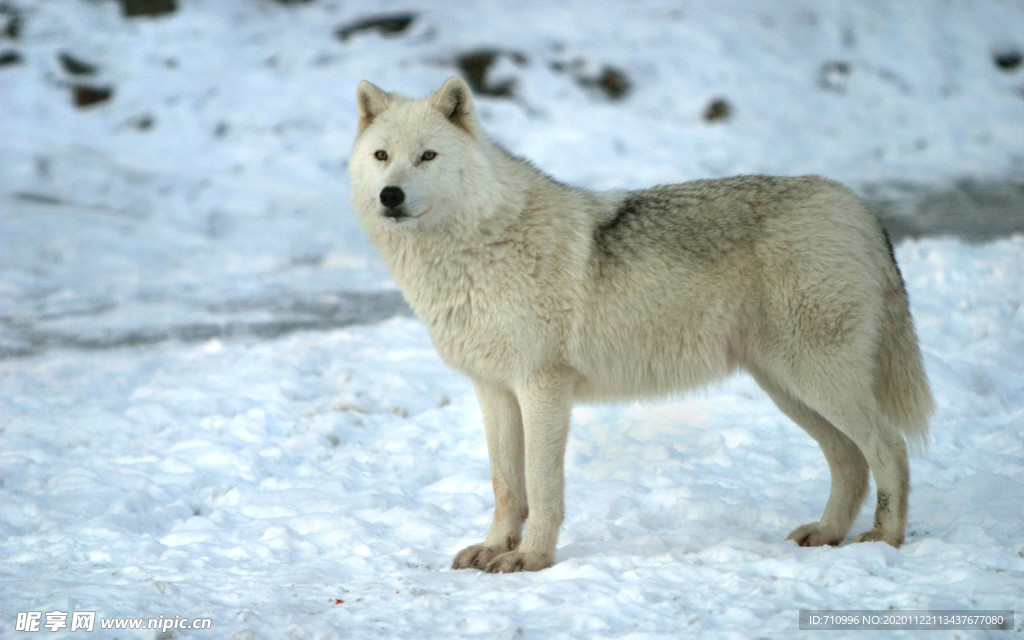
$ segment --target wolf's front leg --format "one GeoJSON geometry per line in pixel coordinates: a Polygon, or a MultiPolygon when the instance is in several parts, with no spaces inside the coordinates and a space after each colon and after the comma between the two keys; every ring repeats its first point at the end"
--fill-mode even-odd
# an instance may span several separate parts
{"type": "Polygon", "coordinates": [[[489,572],[537,571],[553,565],[557,540],[564,513],[564,457],[569,427],[573,392],[576,380],[572,372],[559,369],[536,376],[517,390],[525,433],[526,485],[529,508],[529,518],[523,539],[518,548],[496,556],[484,569],[489,572]]]}
{"type": "Polygon", "coordinates": [[[517,548],[520,541],[523,524],[527,516],[527,496],[524,472],[524,446],[522,418],[518,401],[511,392],[477,381],[476,389],[483,416],[486,433],[495,499],[495,510],[489,534],[483,543],[471,546],[459,552],[453,562],[453,569],[477,568],[485,569],[494,558],[517,548]]]}

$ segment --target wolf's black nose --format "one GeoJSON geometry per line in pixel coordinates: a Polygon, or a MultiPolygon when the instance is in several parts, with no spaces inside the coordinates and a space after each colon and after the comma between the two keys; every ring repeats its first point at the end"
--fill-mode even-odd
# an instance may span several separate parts
{"type": "Polygon", "coordinates": [[[404,202],[405,196],[403,191],[400,187],[388,186],[383,188],[379,196],[381,202],[385,207],[392,208],[398,207],[404,202]]]}

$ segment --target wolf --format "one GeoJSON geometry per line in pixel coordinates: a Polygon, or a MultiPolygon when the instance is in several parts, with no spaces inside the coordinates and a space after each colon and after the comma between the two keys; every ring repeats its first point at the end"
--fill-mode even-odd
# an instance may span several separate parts
{"type": "Polygon", "coordinates": [[[425,99],[413,100],[362,81],[357,88],[358,131],[350,159],[351,203],[362,225],[414,312],[426,325],[440,357],[472,380],[482,410],[495,500],[490,530],[483,542],[457,552],[452,567],[499,572],[533,571],[552,566],[564,510],[564,457],[573,403],[667,396],[720,379],[738,369],[747,370],[783,412],[820,444],[831,471],[831,491],[821,520],[796,528],[788,537],[801,546],[837,545],[845,539],[867,492],[870,470],[878,490],[873,527],[855,540],[902,544],[907,518],[909,483],[907,444],[924,443],[933,404],[903,282],[887,235],[862,201],[843,186],[818,176],[788,177],[748,176],[696,181],[641,190],[591,191],[562,184],[490,140],[481,130],[469,87],[455,76],[425,99]]]}

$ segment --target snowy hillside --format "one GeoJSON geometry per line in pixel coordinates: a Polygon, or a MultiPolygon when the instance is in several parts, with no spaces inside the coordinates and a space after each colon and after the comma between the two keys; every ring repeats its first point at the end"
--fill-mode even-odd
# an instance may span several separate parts
{"type": "MultiPolygon", "coordinates": [[[[793,637],[799,609],[1017,609],[1016,632],[1024,630],[1024,124],[1024,3],[1007,2],[526,2],[505,3],[180,0],[162,16],[126,16],[127,0],[2,1],[0,5],[0,638],[17,637],[18,613],[67,612],[68,628],[23,635],[68,636],[74,611],[110,618],[210,618],[211,631],[111,631],[109,637],[357,638],[442,637],[541,638],[793,637]],[[555,567],[537,574],[493,576],[447,569],[455,551],[485,535],[492,498],[482,427],[471,385],[438,361],[424,329],[408,313],[348,207],[347,159],[355,128],[354,88],[361,78],[412,95],[424,95],[458,72],[476,84],[481,117],[488,134],[564,181],[592,188],[632,187],[741,173],[822,174],[845,182],[877,205],[900,239],[897,246],[938,407],[930,449],[911,458],[913,488],[907,542],[899,551],[878,543],[805,550],[783,540],[788,531],[819,516],[828,494],[828,471],[820,452],[746,377],[674,402],[577,409],[567,459],[567,511],[555,567]],[[969,227],[973,242],[934,234],[969,227]]],[[[978,632],[946,631],[928,637],[981,637],[978,632]]],[[[867,508],[854,530],[871,526],[867,508]]]]}

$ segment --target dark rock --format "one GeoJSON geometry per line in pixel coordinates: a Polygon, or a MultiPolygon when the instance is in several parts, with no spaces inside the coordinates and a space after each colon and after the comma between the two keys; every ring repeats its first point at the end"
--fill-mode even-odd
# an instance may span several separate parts
{"type": "Polygon", "coordinates": [[[1008,48],[997,51],[993,53],[993,63],[1001,70],[1007,72],[1012,72],[1018,69],[1024,61],[1024,55],[1019,49],[1013,48],[1008,48]]]}
{"type": "Polygon", "coordinates": [[[177,10],[177,0],[121,0],[122,14],[127,17],[150,16],[157,16],[172,13],[177,10]]]}
{"type": "Polygon", "coordinates": [[[612,100],[616,100],[624,98],[629,91],[631,86],[629,81],[625,74],[620,70],[610,66],[605,66],[597,78],[590,78],[582,77],[578,79],[582,85],[599,89],[604,93],[606,97],[612,100]]]}
{"type": "Polygon", "coordinates": [[[78,85],[72,85],[74,105],[79,108],[83,108],[104,102],[110,99],[113,95],[114,91],[112,87],[102,86],[78,85]]]}
{"type": "Polygon", "coordinates": [[[354,35],[365,32],[375,32],[387,37],[398,35],[405,31],[416,18],[416,13],[401,13],[376,16],[359,20],[348,25],[338,28],[335,33],[336,37],[342,41],[346,41],[354,35]]]}
{"type": "Polygon", "coordinates": [[[97,67],[93,64],[87,63],[77,58],[66,52],[61,52],[58,57],[62,67],[67,73],[74,75],[95,75],[97,71],[97,67]]]}
{"type": "Polygon", "coordinates": [[[490,82],[487,77],[490,69],[499,58],[508,57],[518,65],[526,64],[527,58],[521,52],[496,49],[479,49],[463,53],[456,57],[455,62],[459,70],[470,86],[474,93],[494,97],[509,97],[514,93],[515,81],[511,79],[496,83],[490,82]]]}
{"type": "Polygon", "coordinates": [[[708,105],[703,114],[704,118],[707,122],[719,122],[727,120],[731,118],[733,110],[731,105],[725,98],[714,98],[708,105]]]}
{"type": "Polygon", "coordinates": [[[625,73],[619,69],[608,65],[603,66],[599,74],[595,76],[586,74],[585,69],[587,65],[585,60],[581,58],[575,58],[567,62],[563,61],[554,61],[549,63],[549,67],[554,71],[560,73],[567,73],[573,76],[577,83],[586,88],[599,90],[607,99],[616,100],[624,98],[631,89],[631,84],[625,73]]]}
{"type": "Polygon", "coordinates": [[[22,61],[22,57],[20,53],[13,51],[8,51],[0,52],[0,67],[11,65],[20,64],[22,61]]]}
{"type": "Polygon", "coordinates": [[[21,32],[21,15],[16,7],[4,3],[0,5],[0,35],[6,38],[13,40],[19,39],[21,32]]]}

